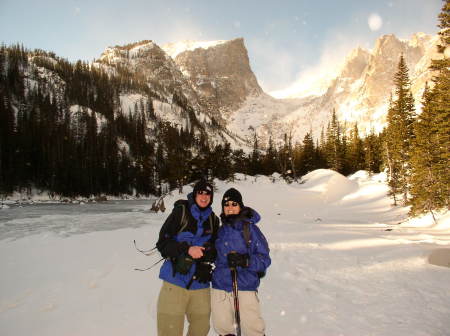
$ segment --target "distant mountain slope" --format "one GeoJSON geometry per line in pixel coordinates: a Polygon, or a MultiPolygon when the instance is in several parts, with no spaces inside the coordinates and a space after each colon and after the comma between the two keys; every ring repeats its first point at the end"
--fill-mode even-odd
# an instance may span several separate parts
{"type": "MultiPolygon", "coordinates": [[[[316,95],[305,95],[303,91],[290,95],[292,99],[272,100],[262,95],[257,98],[252,97],[238,110],[229,117],[229,126],[243,136],[251,137],[255,128],[264,140],[271,134],[275,138],[281,139],[284,133],[292,133],[295,140],[301,140],[308,131],[312,130],[315,137],[319,136],[322,128],[326,126],[334,108],[340,121],[351,123],[358,122],[359,128],[363,133],[368,133],[372,129],[380,132],[386,123],[387,106],[393,87],[393,78],[396,71],[400,55],[403,54],[407,63],[417,110],[421,108],[421,98],[426,82],[430,82],[433,73],[428,69],[432,59],[437,58],[436,47],[438,40],[438,36],[432,36],[417,32],[410,40],[401,40],[393,35],[385,35],[378,39],[373,50],[367,50],[357,47],[347,56],[338,75],[332,80],[326,79],[327,88],[323,93],[316,95]],[[235,123],[239,120],[250,120],[247,116],[251,115],[253,111],[257,111],[261,118],[241,128],[235,123]]],[[[318,87],[325,85],[318,83],[318,87]]]]}

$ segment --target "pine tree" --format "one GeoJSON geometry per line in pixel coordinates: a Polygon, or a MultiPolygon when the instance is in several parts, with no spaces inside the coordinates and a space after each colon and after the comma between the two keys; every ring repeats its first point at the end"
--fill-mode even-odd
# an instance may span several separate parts
{"type": "Polygon", "coordinates": [[[328,167],[338,172],[342,172],[344,160],[343,154],[342,141],[342,137],[341,128],[335,111],[333,108],[332,118],[328,125],[326,134],[325,147],[324,149],[328,167]]]}
{"type": "Polygon", "coordinates": [[[363,139],[365,169],[369,171],[369,173],[379,173],[381,168],[382,162],[382,145],[381,136],[376,135],[373,128],[370,133],[363,139]]]}
{"type": "Polygon", "coordinates": [[[450,0],[446,0],[439,15],[439,25],[441,29],[439,33],[441,40],[437,51],[442,55],[439,59],[432,62],[431,69],[435,71],[434,84],[432,90],[426,89],[423,100],[423,111],[414,129],[415,133],[414,150],[411,160],[412,170],[411,193],[412,214],[417,214],[438,209],[443,207],[450,208],[450,173],[449,169],[450,163],[450,62],[449,50],[450,46],[450,0]]]}
{"type": "Polygon", "coordinates": [[[349,172],[347,173],[352,173],[361,170],[365,169],[365,155],[363,141],[360,137],[357,123],[355,123],[350,135],[350,139],[346,157],[347,157],[346,161],[349,168],[349,172]]]}
{"type": "Polygon", "coordinates": [[[250,154],[249,171],[250,175],[254,176],[262,173],[261,154],[261,152],[259,146],[259,141],[256,132],[254,133],[253,150],[250,154]]]}
{"type": "Polygon", "coordinates": [[[388,173],[390,192],[394,199],[394,204],[397,203],[397,194],[402,194],[403,204],[406,205],[408,200],[410,170],[409,164],[411,143],[413,136],[413,123],[415,114],[414,101],[410,88],[410,84],[407,67],[403,55],[401,55],[398,66],[398,70],[394,76],[395,92],[395,100],[391,100],[387,117],[388,125],[386,131],[386,136],[385,153],[388,166],[388,173]]]}
{"type": "Polygon", "coordinates": [[[317,162],[316,151],[314,145],[314,143],[311,132],[308,132],[305,136],[303,140],[303,144],[301,153],[300,157],[299,168],[299,174],[304,175],[313,170],[317,168],[317,162]]]}
{"type": "Polygon", "coordinates": [[[267,147],[265,155],[264,155],[262,164],[264,173],[266,175],[270,175],[277,171],[277,156],[278,154],[275,145],[271,136],[270,135],[269,140],[268,147],[267,147]]]}
{"type": "Polygon", "coordinates": [[[438,178],[435,173],[435,167],[438,163],[439,157],[438,137],[434,125],[433,95],[426,87],[424,94],[423,101],[423,110],[414,126],[415,139],[412,146],[411,165],[412,169],[411,176],[411,214],[419,214],[426,211],[431,211],[444,205],[440,196],[442,195],[438,182],[438,178]]]}

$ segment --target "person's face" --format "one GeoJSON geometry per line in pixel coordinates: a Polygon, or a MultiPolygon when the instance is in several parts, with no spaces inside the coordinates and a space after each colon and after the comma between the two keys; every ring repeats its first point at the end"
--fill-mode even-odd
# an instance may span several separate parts
{"type": "Polygon", "coordinates": [[[210,202],[211,198],[211,195],[209,191],[198,191],[195,197],[195,201],[198,206],[202,208],[204,208],[208,206],[210,202]]]}
{"type": "Polygon", "coordinates": [[[226,216],[230,215],[239,214],[241,209],[239,203],[233,201],[229,201],[224,204],[224,212],[226,216]]]}

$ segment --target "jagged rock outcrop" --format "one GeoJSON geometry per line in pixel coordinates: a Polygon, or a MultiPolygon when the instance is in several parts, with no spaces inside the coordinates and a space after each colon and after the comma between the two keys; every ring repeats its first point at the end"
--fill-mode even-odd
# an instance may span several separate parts
{"type": "Polygon", "coordinates": [[[102,54],[98,61],[104,64],[126,67],[130,71],[138,78],[143,79],[149,86],[162,93],[162,95],[170,99],[172,98],[174,93],[184,95],[192,106],[198,108],[199,104],[197,95],[191,85],[171,58],[158,45],[151,41],[147,40],[123,46],[108,47],[102,54]]]}
{"type": "MultiPolygon", "coordinates": [[[[199,97],[201,105],[213,116],[222,122],[241,106],[249,96],[256,96],[263,93],[251,68],[249,62],[248,54],[242,38],[238,38],[230,41],[222,41],[206,48],[201,47],[191,50],[187,50],[177,53],[174,58],[175,62],[183,73],[189,80],[199,97]]],[[[170,45],[165,49],[170,53],[170,45]]]]}
{"type": "Polygon", "coordinates": [[[328,88],[324,93],[317,96],[309,96],[299,93],[297,99],[277,100],[265,94],[260,87],[251,69],[247,51],[242,38],[226,41],[194,42],[180,42],[166,45],[161,48],[149,40],[131,45],[107,49],[100,59],[107,64],[112,62],[124,66],[145,77],[149,84],[163,92],[169,98],[176,92],[185,97],[187,101],[197,112],[215,120],[231,135],[235,134],[251,139],[255,131],[263,136],[262,143],[271,135],[275,138],[282,138],[284,133],[292,134],[295,140],[301,140],[307,131],[312,130],[315,137],[319,136],[322,129],[326,126],[334,108],[340,120],[350,123],[357,122],[361,131],[366,133],[373,129],[378,132],[385,126],[388,100],[394,87],[393,78],[397,70],[400,55],[404,56],[409,69],[413,95],[419,109],[422,93],[426,82],[431,80],[432,75],[429,67],[431,60],[437,56],[435,48],[439,37],[418,33],[408,40],[402,40],[392,35],[386,35],[379,38],[371,51],[358,47],[351,52],[345,60],[337,77],[331,81],[327,80],[328,88]]]}
{"type": "MultiPolygon", "coordinates": [[[[270,134],[274,138],[282,138],[284,133],[293,134],[294,140],[301,141],[306,133],[311,130],[316,138],[320,137],[321,130],[326,127],[334,108],[340,121],[347,122],[347,127],[356,121],[364,135],[372,130],[381,131],[385,125],[389,99],[394,89],[393,78],[398,69],[399,57],[403,55],[408,66],[412,92],[416,102],[416,109],[420,109],[422,96],[426,81],[431,83],[432,73],[429,68],[432,59],[437,59],[436,46],[439,40],[438,36],[432,36],[422,33],[417,33],[408,40],[402,40],[392,35],[386,35],[379,38],[371,51],[359,47],[353,50],[346,58],[337,77],[328,85],[328,89],[322,95],[306,97],[302,92],[292,96],[300,98],[277,101],[277,104],[271,103],[266,99],[253,99],[251,104],[246,104],[233,115],[233,120],[241,120],[241,116],[249,116],[249,109],[258,110],[262,114],[268,114],[263,122],[259,122],[254,125],[249,123],[245,129],[250,129],[252,125],[262,137],[262,143],[270,134]],[[274,107],[284,101],[289,108],[283,109],[274,107]],[[277,114],[277,118],[272,118],[271,114],[277,114]]],[[[252,129],[246,135],[251,136],[252,129]]],[[[238,129],[237,124],[231,127],[238,129]]]]}
{"type": "MultiPolygon", "coordinates": [[[[147,85],[157,94],[157,98],[152,100],[156,115],[162,119],[178,125],[190,131],[193,124],[207,132],[210,143],[229,141],[235,146],[242,145],[243,140],[228,131],[220,122],[222,117],[220,112],[238,106],[238,102],[244,100],[249,93],[254,93],[253,86],[257,87],[261,91],[249,66],[247,53],[243,44],[238,48],[238,43],[226,43],[206,49],[195,50],[191,53],[180,48],[180,59],[189,64],[189,68],[195,76],[188,75],[185,68],[180,67],[166,51],[153,42],[147,40],[126,45],[107,48],[96,62],[98,66],[109,67],[111,71],[118,71],[121,67],[132,73],[134,77],[147,85]],[[253,81],[245,81],[235,74],[242,72],[247,74],[249,70],[253,81]],[[242,81],[247,90],[243,90],[240,85],[235,85],[234,80],[242,81]],[[214,87],[214,93],[208,88],[208,84],[214,87]],[[204,84],[200,83],[200,78],[204,78],[204,84]],[[208,76],[203,75],[208,72],[208,76]]],[[[148,98],[131,93],[126,93],[120,97],[124,111],[130,110],[137,103],[148,98]]]]}

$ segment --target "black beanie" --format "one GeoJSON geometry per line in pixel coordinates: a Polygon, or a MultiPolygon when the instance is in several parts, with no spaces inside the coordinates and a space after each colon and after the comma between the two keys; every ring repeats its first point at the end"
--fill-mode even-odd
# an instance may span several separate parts
{"type": "Polygon", "coordinates": [[[231,201],[233,201],[239,204],[242,210],[244,206],[241,193],[236,189],[234,188],[230,188],[224,193],[222,201],[222,211],[226,202],[231,201]]]}
{"type": "Polygon", "coordinates": [[[213,187],[211,184],[204,180],[201,180],[195,184],[193,190],[194,201],[196,196],[199,191],[205,191],[209,192],[211,197],[210,202],[208,205],[209,207],[213,202],[213,194],[214,192],[213,187]]]}

